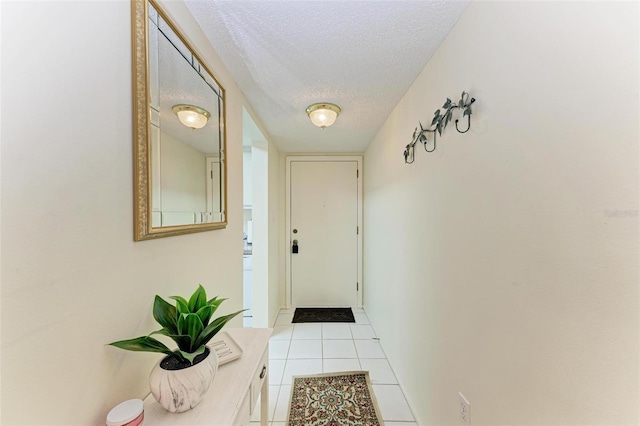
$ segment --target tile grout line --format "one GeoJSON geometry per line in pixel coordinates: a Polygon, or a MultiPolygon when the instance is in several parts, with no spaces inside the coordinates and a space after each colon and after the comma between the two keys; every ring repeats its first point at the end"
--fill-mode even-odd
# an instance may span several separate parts
{"type": "Polygon", "coordinates": [[[323,336],[324,338],[324,333],[322,323],[320,323],[320,336],[321,362],[321,367],[323,374],[325,369],[324,366],[324,341],[323,336]]]}

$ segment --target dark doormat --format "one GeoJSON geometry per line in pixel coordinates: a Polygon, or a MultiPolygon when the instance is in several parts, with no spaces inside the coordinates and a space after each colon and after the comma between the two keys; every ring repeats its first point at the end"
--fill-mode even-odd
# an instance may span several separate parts
{"type": "Polygon", "coordinates": [[[351,308],[296,308],[292,322],[293,323],[303,323],[326,322],[332,322],[355,323],[355,319],[351,308]]]}

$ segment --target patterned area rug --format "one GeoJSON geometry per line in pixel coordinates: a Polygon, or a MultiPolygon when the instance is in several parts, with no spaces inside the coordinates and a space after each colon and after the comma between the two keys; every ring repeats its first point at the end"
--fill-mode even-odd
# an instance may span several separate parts
{"type": "Polygon", "coordinates": [[[292,322],[292,323],[327,322],[336,322],[355,323],[355,319],[351,308],[296,308],[292,322]]]}
{"type": "Polygon", "coordinates": [[[379,410],[370,383],[368,371],[356,371],[354,372],[344,372],[306,376],[294,376],[287,423],[288,426],[383,426],[382,417],[379,410]]]}

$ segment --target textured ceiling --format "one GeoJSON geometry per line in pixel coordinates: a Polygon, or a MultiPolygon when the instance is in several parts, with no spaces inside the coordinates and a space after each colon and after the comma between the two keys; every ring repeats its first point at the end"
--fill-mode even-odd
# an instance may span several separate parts
{"type": "Polygon", "coordinates": [[[186,4],[232,74],[268,133],[282,152],[363,152],[390,113],[442,42],[468,4],[464,1],[239,1],[187,0],[186,4]],[[312,125],[305,113],[305,107],[316,102],[331,102],[340,105],[342,112],[333,126],[323,130],[312,125]]]}

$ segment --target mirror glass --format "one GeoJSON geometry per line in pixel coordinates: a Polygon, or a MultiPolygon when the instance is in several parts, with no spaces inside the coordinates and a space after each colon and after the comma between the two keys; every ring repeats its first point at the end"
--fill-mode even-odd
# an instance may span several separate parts
{"type": "MultiPolygon", "coordinates": [[[[137,214],[136,240],[147,239],[222,228],[226,226],[225,177],[224,90],[194,51],[180,35],[176,28],[153,2],[145,2],[147,7],[144,33],[137,27],[134,36],[143,33],[147,54],[144,60],[145,110],[133,112],[138,118],[146,114],[143,120],[146,124],[135,126],[138,131],[146,130],[146,136],[137,135],[137,199],[139,204],[137,214]]],[[[136,72],[139,80],[141,59],[136,57],[136,72]]],[[[134,106],[139,109],[144,103],[137,99],[134,106]]]]}

